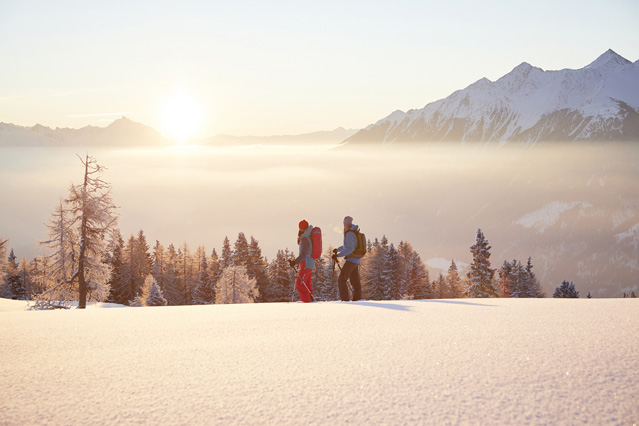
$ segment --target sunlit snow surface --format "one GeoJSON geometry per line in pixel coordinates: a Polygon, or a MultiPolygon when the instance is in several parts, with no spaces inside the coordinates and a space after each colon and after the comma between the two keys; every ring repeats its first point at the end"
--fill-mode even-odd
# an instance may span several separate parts
{"type": "Polygon", "coordinates": [[[338,302],[194,306],[188,307],[23,311],[23,303],[0,299],[0,424],[336,424],[624,424],[639,424],[639,373],[639,299],[477,299],[342,303],[338,302]]]}

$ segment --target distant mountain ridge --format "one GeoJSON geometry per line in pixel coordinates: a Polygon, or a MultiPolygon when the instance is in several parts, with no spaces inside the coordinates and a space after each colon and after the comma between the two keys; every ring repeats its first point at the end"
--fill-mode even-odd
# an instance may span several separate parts
{"type": "Polygon", "coordinates": [[[609,49],[586,67],[576,70],[545,71],[524,62],[495,82],[483,78],[464,89],[455,92],[446,98],[429,104],[421,109],[395,112],[360,131],[344,142],[348,144],[367,143],[426,142],[450,141],[463,142],[501,142],[517,141],[532,143],[544,141],[639,141],[639,61],[633,63],[609,49]]]}
{"type": "Polygon", "coordinates": [[[38,124],[32,127],[27,127],[4,123],[0,123],[0,146],[115,146],[119,147],[126,146],[144,146],[171,145],[172,143],[152,128],[123,117],[116,120],[106,127],[87,126],[79,129],[67,128],[58,128],[54,129],[38,124]]]}
{"type": "MultiPolygon", "coordinates": [[[[148,146],[169,146],[176,144],[148,126],[123,117],[116,120],[106,127],[88,126],[80,129],[64,128],[58,128],[54,129],[38,124],[32,127],[27,127],[6,123],[0,123],[0,146],[99,146],[103,147],[148,146]]],[[[220,135],[210,138],[194,140],[193,143],[210,146],[220,145],[225,146],[256,144],[297,143],[338,143],[356,133],[359,129],[345,129],[340,127],[331,131],[322,131],[299,135],[267,136],[240,136],[220,135]]]]}

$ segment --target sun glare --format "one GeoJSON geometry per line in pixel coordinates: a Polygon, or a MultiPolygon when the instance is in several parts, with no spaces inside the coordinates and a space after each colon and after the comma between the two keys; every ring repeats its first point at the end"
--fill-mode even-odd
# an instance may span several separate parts
{"type": "Polygon", "coordinates": [[[194,98],[184,91],[180,91],[171,95],[164,101],[161,112],[161,119],[162,125],[168,137],[175,139],[177,143],[184,144],[192,138],[193,138],[201,125],[203,112],[202,107],[194,98]]]}

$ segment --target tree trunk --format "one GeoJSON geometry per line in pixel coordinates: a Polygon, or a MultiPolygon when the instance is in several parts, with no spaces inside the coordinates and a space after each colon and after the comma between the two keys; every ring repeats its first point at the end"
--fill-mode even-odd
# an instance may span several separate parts
{"type": "Polygon", "coordinates": [[[82,203],[82,212],[81,233],[79,257],[78,268],[79,294],[79,300],[78,309],[86,309],[87,288],[84,271],[85,266],[86,248],[86,241],[87,235],[86,231],[87,225],[86,198],[86,194],[88,182],[88,168],[89,160],[87,155],[85,165],[85,173],[83,186],[82,203]]]}

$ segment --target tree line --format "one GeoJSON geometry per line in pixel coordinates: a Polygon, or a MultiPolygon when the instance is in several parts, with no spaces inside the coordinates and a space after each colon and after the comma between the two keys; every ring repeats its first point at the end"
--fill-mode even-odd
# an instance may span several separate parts
{"type": "MultiPolygon", "coordinates": [[[[88,272],[88,300],[135,306],[289,302],[299,300],[294,285],[296,271],[288,263],[296,255],[286,248],[279,250],[272,261],[263,256],[258,240],[239,232],[233,244],[226,236],[219,252],[215,248],[209,253],[203,246],[193,250],[186,244],[165,246],[158,241],[151,247],[143,230],[125,240],[118,229],[113,229],[101,255],[101,273],[88,272]]],[[[447,271],[432,279],[422,259],[409,242],[402,241],[395,247],[385,236],[367,241],[367,252],[360,265],[363,298],[369,300],[446,299],[476,297],[546,297],[533,271],[531,259],[524,263],[518,260],[505,261],[499,269],[490,268],[490,247],[479,229],[476,244],[470,247],[473,258],[468,271],[460,271],[453,259],[447,271]]],[[[2,272],[2,297],[35,300],[43,307],[68,306],[79,299],[79,288],[60,271],[62,253],[58,252],[18,262],[12,249],[5,263],[0,264],[2,272]]],[[[331,259],[333,247],[329,246],[317,262],[312,281],[316,300],[324,301],[339,300],[336,284],[340,266],[331,259]]],[[[566,285],[562,284],[553,297],[579,297],[570,292],[570,286],[565,294],[557,295],[566,285]]],[[[6,255],[6,241],[0,241],[0,257],[6,255]]],[[[76,269],[74,257],[69,255],[69,271],[76,269]]]]}
{"type": "MultiPolygon", "coordinates": [[[[142,229],[125,241],[118,227],[109,185],[99,177],[103,168],[89,155],[80,159],[84,167],[83,184],[71,185],[68,197],[60,202],[53,211],[47,227],[49,238],[42,243],[51,253],[18,263],[13,248],[7,256],[8,241],[0,239],[0,297],[34,300],[38,307],[67,307],[77,301],[80,308],[85,307],[87,301],[103,301],[133,306],[284,302],[298,300],[294,285],[296,271],[288,263],[295,255],[286,248],[278,251],[272,261],[263,256],[258,241],[240,232],[232,246],[228,236],[224,239],[220,252],[214,249],[209,254],[203,246],[192,251],[187,244],[163,246],[158,240],[151,248],[142,229]]],[[[453,259],[447,271],[431,280],[425,264],[409,242],[403,240],[396,246],[384,236],[367,241],[367,252],[360,265],[363,299],[386,300],[479,297],[545,297],[529,257],[525,263],[516,259],[504,262],[499,269],[491,268],[489,244],[480,228],[476,235],[476,243],[470,247],[472,258],[468,272],[460,272],[453,259]]],[[[315,300],[339,300],[336,283],[339,267],[331,259],[333,247],[328,247],[316,264],[312,280],[315,300]]],[[[578,297],[574,284],[563,282],[552,297],[578,297]]]]}

